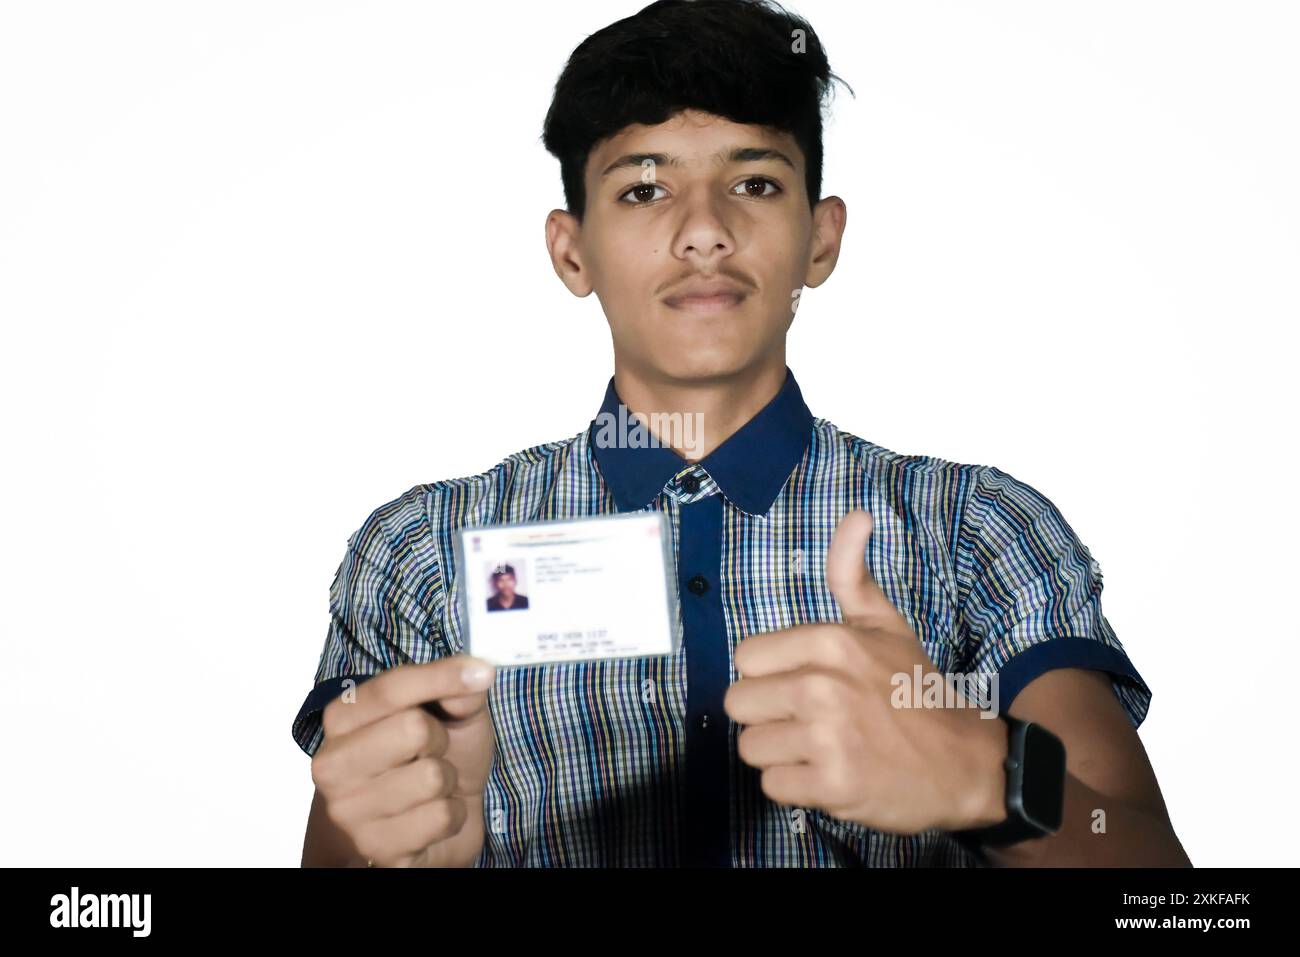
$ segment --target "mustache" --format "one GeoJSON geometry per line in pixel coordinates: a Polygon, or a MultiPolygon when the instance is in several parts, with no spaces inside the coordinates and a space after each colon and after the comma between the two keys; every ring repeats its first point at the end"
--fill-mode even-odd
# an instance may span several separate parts
{"type": "Polygon", "coordinates": [[[737,271],[721,267],[711,272],[705,272],[698,270],[687,271],[663,284],[655,291],[656,296],[670,289],[676,289],[693,280],[727,279],[739,286],[747,293],[754,293],[757,288],[756,284],[746,275],[737,271]]]}

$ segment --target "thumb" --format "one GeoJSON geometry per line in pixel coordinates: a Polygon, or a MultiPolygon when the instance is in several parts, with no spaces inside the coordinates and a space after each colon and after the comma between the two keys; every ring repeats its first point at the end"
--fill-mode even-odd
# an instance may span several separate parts
{"type": "Polygon", "coordinates": [[[871,574],[866,562],[865,553],[874,525],[872,517],[867,511],[856,509],[843,516],[833,533],[826,560],[826,580],[830,591],[840,606],[845,623],[867,618],[885,597],[871,574]]]}
{"type": "Polygon", "coordinates": [[[490,713],[488,707],[488,691],[462,696],[445,697],[434,701],[422,703],[421,708],[442,722],[454,726],[459,726],[480,718],[481,715],[485,719],[490,713]]]}
{"type": "Polygon", "coordinates": [[[487,661],[463,655],[458,655],[442,660],[448,663],[446,667],[454,668],[456,685],[447,687],[444,692],[420,705],[424,710],[440,720],[454,725],[466,723],[487,712],[489,692],[496,674],[495,666],[487,661]]]}

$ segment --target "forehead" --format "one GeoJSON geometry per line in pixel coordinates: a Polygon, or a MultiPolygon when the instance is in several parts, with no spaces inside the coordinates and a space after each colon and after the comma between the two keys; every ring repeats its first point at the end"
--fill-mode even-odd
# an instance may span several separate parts
{"type": "Polygon", "coordinates": [[[631,124],[595,146],[588,157],[586,174],[589,179],[601,180],[608,166],[632,154],[650,153],[663,154],[672,166],[702,167],[725,165],[730,154],[738,150],[766,149],[776,151],[796,167],[802,162],[802,155],[793,137],[787,133],[758,125],[737,123],[726,118],[694,110],[686,110],[657,125],[631,124]]]}

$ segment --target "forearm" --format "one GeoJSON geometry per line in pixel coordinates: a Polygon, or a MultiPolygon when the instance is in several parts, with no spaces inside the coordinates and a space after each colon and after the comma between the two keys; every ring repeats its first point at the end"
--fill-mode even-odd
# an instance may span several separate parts
{"type": "Polygon", "coordinates": [[[1001,848],[987,848],[986,857],[993,867],[1188,867],[1192,865],[1163,810],[1136,807],[1101,793],[1067,772],[1065,781],[1062,829],[1051,836],[1024,841],[1001,848]]]}

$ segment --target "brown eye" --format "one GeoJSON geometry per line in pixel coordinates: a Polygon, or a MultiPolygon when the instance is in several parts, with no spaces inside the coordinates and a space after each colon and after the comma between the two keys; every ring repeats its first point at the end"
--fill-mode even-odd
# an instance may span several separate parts
{"type": "Polygon", "coordinates": [[[781,192],[781,187],[774,181],[762,176],[755,176],[747,179],[737,186],[743,188],[751,198],[762,198],[781,192]],[[771,193],[763,192],[769,185],[774,189],[771,193]]]}
{"type": "Polygon", "coordinates": [[[620,202],[624,202],[630,205],[642,205],[655,200],[654,190],[662,188],[656,184],[650,183],[642,183],[634,186],[625,192],[620,198],[620,202]],[[631,201],[627,200],[629,196],[635,196],[639,198],[631,201]]]}

